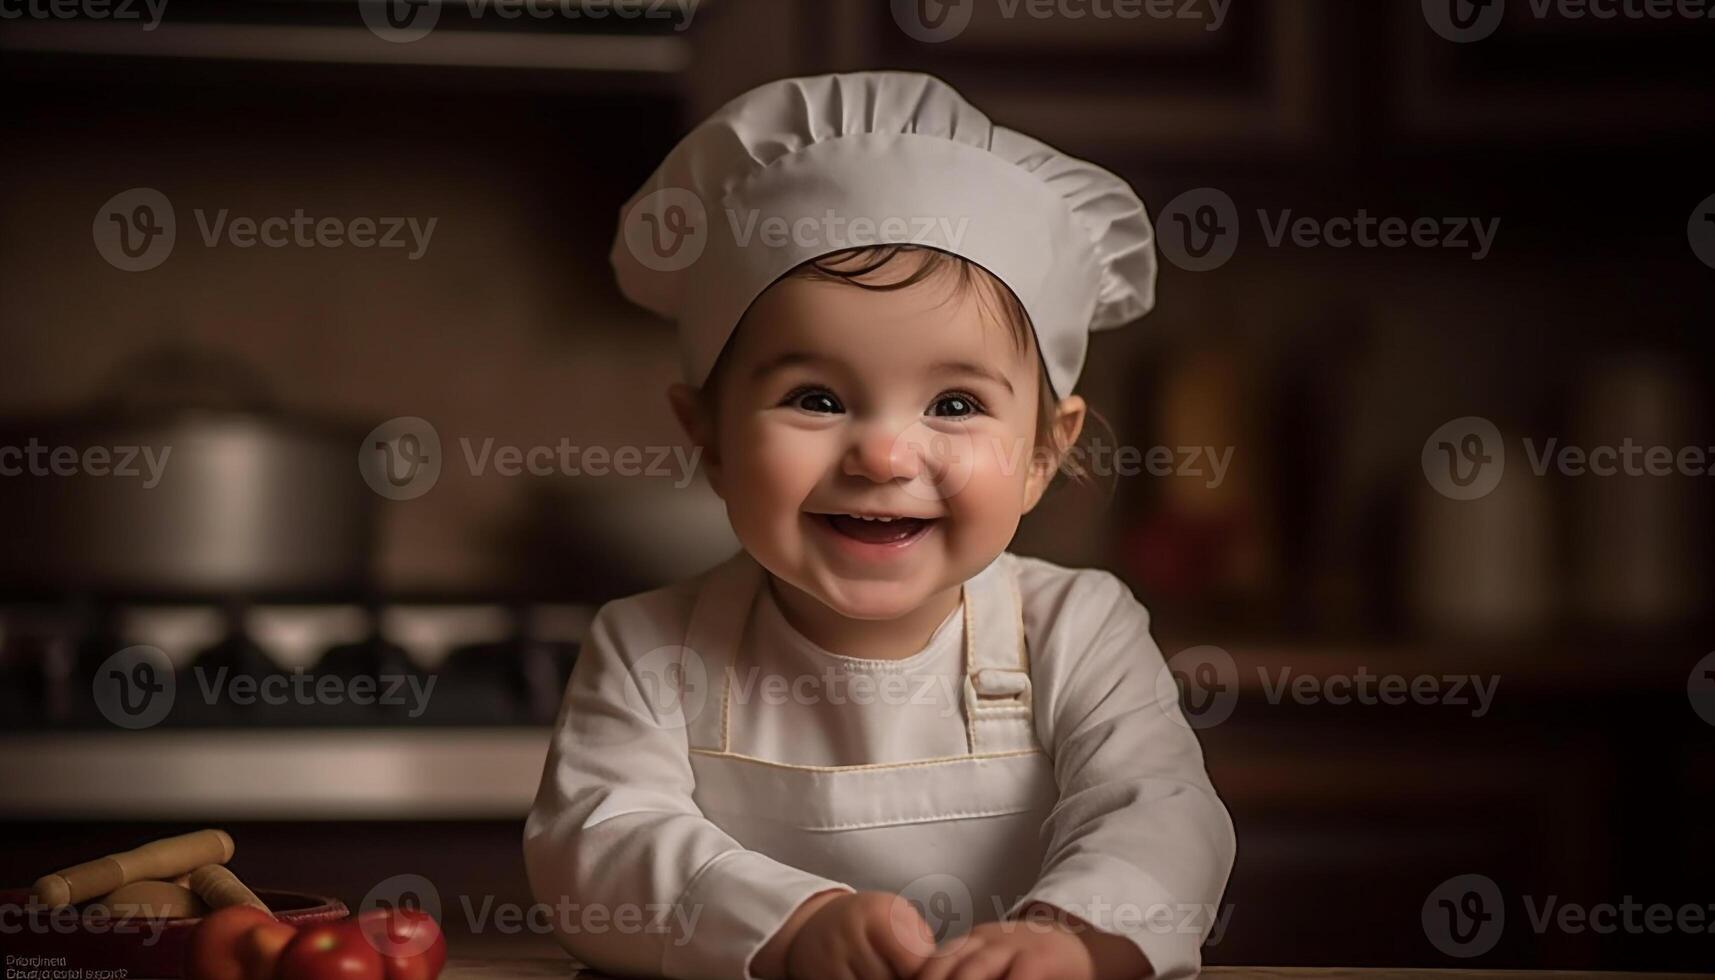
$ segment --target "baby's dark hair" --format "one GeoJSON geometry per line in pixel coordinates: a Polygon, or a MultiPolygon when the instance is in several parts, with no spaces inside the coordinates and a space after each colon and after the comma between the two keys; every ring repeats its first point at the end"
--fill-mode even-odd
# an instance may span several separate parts
{"type": "MultiPolygon", "coordinates": [[[[1012,290],[981,266],[961,256],[930,247],[902,243],[855,247],[830,253],[802,263],[783,277],[840,282],[870,290],[891,291],[907,288],[946,273],[954,276],[952,297],[962,298],[974,290],[985,314],[1004,325],[1019,352],[1035,354],[1038,381],[1037,420],[1032,453],[1050,452],[1058,457],[1058,471],[1077,484],[1092,483],[1091,475],[1069,450],[1071,445],[1061,445],[1055,426],[1053,408],[1058,402],[1036,342],[1029,315],[1012,290]],[[915,259],[916,264],[905,277],[878,282],[870,278],[895,262],[915,259]]],[[[718,361],[703,391],[710,393],[720,366],[718,361]]],[[[1088,415],[1105,425],[1105,420],[1091,410],[1088,415]]]]}

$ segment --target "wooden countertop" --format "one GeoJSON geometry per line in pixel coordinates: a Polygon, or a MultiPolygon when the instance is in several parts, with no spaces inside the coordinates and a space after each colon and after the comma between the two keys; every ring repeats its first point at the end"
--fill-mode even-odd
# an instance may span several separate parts
{"type": "MultiPolygon", "coordinates": [[[[1209,967],[1201,975],[1212,980],[1550,980],[1554,978],[1597,977],[1603,980],[1687,980],[1704,975],[1693,974],[1596,972],[1584,971],[1516,971],[1441,969],[1428,970],[1404,969],[1236,967],[1209,967]]],[[[600,980],[604,975],[589,970],[579,970],[570,958],[548,959],[454,958],[449,961],[441,976],[445,980],[563,980],[575,976],[583,980],[600,980]]]]}

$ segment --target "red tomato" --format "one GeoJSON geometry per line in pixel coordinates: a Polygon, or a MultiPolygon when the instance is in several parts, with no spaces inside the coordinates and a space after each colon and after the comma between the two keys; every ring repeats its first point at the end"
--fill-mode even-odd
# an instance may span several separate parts
{"type": "Polygon", "coordinates": [[[446,942],[436,920],[426,912],[411,908],[371,910],[359,916],[360,927],[368,941],[380,954],[384,964],[385,980],[435,980],[446,961],[446,942]]]}
{"type": "Polygon", "coordinates": [[[193,931],[186,947],[183,972],[187,980],[246,980],[238,954],[238,940],[249,930],[263,924],[270,924],[276,921],[271,914],[253,906],[239,905],[225,907],[205,916],[193,931]]]}
{"type": "Polygon", "coordinates": [[[278,960],[284,948],[297,933],[296,927],[283,921],[255,925],[240,936],[237,945],[237,954],[246,980],[273,980],[278,960]]]}
{"type": "Polygon", "coordinates": [[[341,922],[319,925],[301,930],[284,948],[276,964],[274,980],[383,980],[384,970],[380,954],[372,947],[355,921],[349,919],[341,922]]]}

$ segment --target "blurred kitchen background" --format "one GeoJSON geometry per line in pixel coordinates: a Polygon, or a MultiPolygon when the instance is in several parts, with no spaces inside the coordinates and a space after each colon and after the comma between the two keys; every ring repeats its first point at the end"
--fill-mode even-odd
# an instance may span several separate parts
{"type": "Polygon", "coordinates": [[[1210,964],[1706,969],[1715,959],[1711,933],[1532,929],[1525,902],[1715,906],[1715,625],[1711,597],[1715,476],[1536,475],[1529,445],[1715,447],[1713,364],[1715,21],[1682,16],[1580,17],[1497,0],[1474,28],[1434,26],[1438,0],[1173,2],[1181,16],[1066,16],[1105,5],[893,4],[880,0],[702,0],[688,17],[511,17],[446,1],[425,37],[376,3],[170,0],[160,21],[30,15],[0,21],[5,150],[0,159],[0,446],[173,446],[163,477],[0,476],[0,887],[179,830],[223,825],[239,844],[232,868],[253,885],[337,896],[353,906],[389,875],[422,874],[438,887],[454,954],[532,955],[555,949],[550,938],[473,929],[464,903],[530,902],[518,846],[558,697],[599,602],[697,572],[734,548],[719,502],[672,456],[645,476],[506,476],[466,461],[486,447],[679,447],[664,393],[677,369],[671,329],[620,299],[606,263],[619,206],[690,124],[754,83],[794,74],[891,66],[940,74],[996,120],[1123,174],[1158,214],[1179,195],[1214,187],[1235,201],[1239,232],[1231,259],[1205,272],[1163,261],[1155,313],[1096,339],[1080,391],[1107,422],[1086,436],[1109,447],[1231,447],[1225,474],[1125,475],[1056,490],[1026,521],[1012,550],[1121,574],[1151,609],[1161,650],[1181,666],[1214,779],[1236,818],[1241,850],[1210,964]],[[184,695],[159,725],[128,732],[90,697],[99,666],[132,645],[157,647],[178,667],[436,677],[427,709],[203,705],[184,695]],[[435,220],[426,248],[344,247],[205,244],[199,222],[280,216],[435,220]],[[1498,220],[1492,244],[1436,248],[1269,244],[1279,216],[1326,218],[1498,220]],[[1434,891],[1464,874],[1486,875],[1505,896],[1506,930],[1481,956],[1450,956],[1424,917],[1434,891]],[[1436,476],[1441,426],[1483,418],[1505,444],[1504,477],[1476,500],[1436,476]],[[383,433],[439,438],[439,478],[392,499],[366,485],[357,457],[383,433]],[[1277,678],[1358,676],[1437,677],[1433,703],[1341,705],[1278,694],[1277,678]],[[170,256],[141,256],[111,212],[159,223],[163,197],[177,220],[170,256]],[[1499,680],[1486,711],[1440,677],[1499,680]]]}

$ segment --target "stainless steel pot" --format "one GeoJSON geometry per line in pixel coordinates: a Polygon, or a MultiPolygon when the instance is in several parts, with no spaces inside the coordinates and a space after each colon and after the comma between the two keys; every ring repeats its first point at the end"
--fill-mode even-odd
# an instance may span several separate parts
{"type": "Polygon", "coordinates": [[[310,595],[360,590],[368,586],[378,498],[363,483],[355,463],[362,430],[279,410],[248,366],[204,351],[157,350],[124,363],[104,387],[110,396],[73,415],[0,423],[0,582],[11,591],[69,591],[156,596],[310,595]]]}

